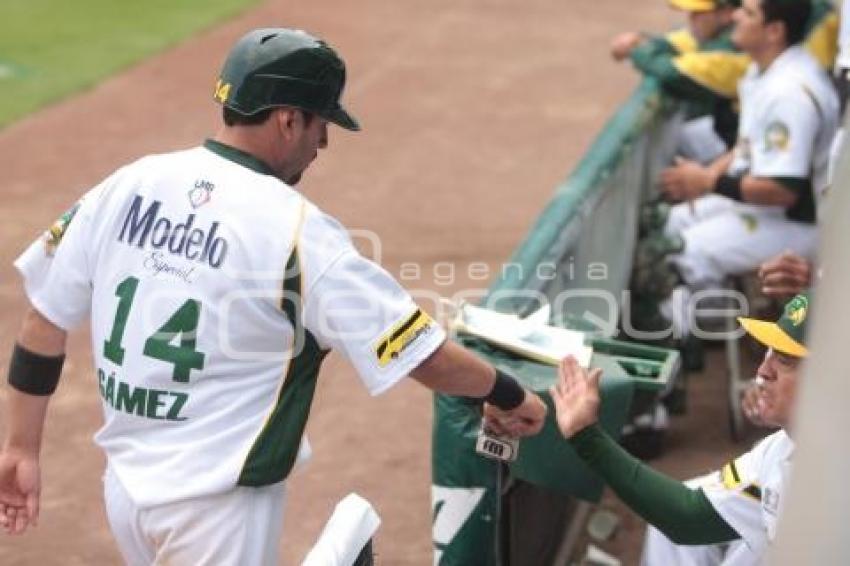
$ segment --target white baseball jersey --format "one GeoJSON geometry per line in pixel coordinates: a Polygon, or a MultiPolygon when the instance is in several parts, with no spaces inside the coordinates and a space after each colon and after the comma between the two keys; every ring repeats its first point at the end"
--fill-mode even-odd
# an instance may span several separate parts
{"type": "Polygon", "coordinates": [[[846,16],[850,13],[850,0],[843,0],[841,4],[840,16],[840,24],[838,35],[838,52],[835,64],[836,69],[850,69],[850,17],[846,16]]]}
{"type": "Polygon", "coordinates": [[[819,197],[826,188],[829,150],[838,125],[838,99],[827,74],[814,58],[798,45],[787,49],[762,73],[754,62],[738,85],[741,104],[739,133],[729,174],[736,176],[747,174],[759,177],[791,177],[811,179],[814,194],[819,197]]]}
{"type": "Polygon", "coordinates": [[[732,545],[723,564],[737,566],[761,563],[766,553],[767,547],[774,539],[779,516],[790,477],[792,456],[794,448],[793,442],[784,431],[780,430],[766,437],[751,450],[726,465],[719,471],[694,481],[693,485],[701,488],[717,512],[742,538],[743,544],[732,545]]]}
{"type": "Polygon", "coordinates": [[[641,562],[642,566],[659,566],[671,564],[682,566],[707,566],[721,564],[728,566],[758,566],[764,562],[768,546],[774,538],[784,493],[789,481],[793,443],[784,431],[778,431],[761,441],[749,452],[729,463],[717,472],[689,480],[685,483],[692,489],[701,488],[719,515],[741,535],[741,539],[725,544],[703,545],[677,545],[652,526],[648,527],[641,562]]]}
{"type": "Polygon", "coordinates": [[[105,421],[95,440],[106,452],[109,465],[139,507],[223,492],[237,485],[258,486],[281,482],[294,466],[311,403],[321,360],[330,348],[345,354],[372,395],[384,391],[417,366],[445,340],[445,334],[386,271],[357,253],[343,227],[270,173],[263,163],[233,148],[208,140],[203,147],[144,158],[123,168],[94,188],[16,261],[33,306],[62,329],[71,329],[90,316],[93,352],[105,421]]]}

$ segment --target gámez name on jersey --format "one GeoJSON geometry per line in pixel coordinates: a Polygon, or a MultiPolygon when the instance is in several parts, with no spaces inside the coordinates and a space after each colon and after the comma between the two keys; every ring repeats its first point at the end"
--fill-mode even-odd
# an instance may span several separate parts
{"type": "Polygon", "coordinates": [[[214,268],[219,268],[226,258],[228,243],[223,237],[216,235],[220,222],[213,222],[208,229],[194,228],[195,214],[189,214],[183,222],[176,222],[164,216],[159,216],[159,211],[162,204],[159,200],[155,200],[142,212],[143,196],[136,195],[124,220],[118,239],[120,241],[143,248],[149,243],[153,248],[166,250],[173,254],[182,256],[186,259],[208,264],[214,268]]]}
{"type": "Polygon", "coordinates": [[[117,379],[114,372],[107,375],[102,369],[98,369],[99,390],[104,401],[116,410],[141,417],[158,420],[183,421],[187,418],[179,414],[186,404],[190,395],[186,393],[133,386],[117,379]]]}

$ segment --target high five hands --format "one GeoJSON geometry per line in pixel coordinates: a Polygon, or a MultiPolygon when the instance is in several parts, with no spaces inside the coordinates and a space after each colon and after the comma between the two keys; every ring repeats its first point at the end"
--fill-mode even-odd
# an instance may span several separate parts
{"type": "MultiPolygon", "coordinates": [[[[558,369],[558,382],[549,390],[556,410],[556,418],[558,427],[564,437],[568,438],[597,421],[600,401],[599,388],[601,369],[587,370],[581,367],[573,356],[568,356],[562,360],[558,369]]],[[[536,395],[527,395],[526,402],[512,412],[501,411],[490,405],[485,405],[485,426],[494,433],[502,436],[517,437],[537,434],[542,427],[546,412],[545,406],[536,395]],[[526,404],[530,405],[523,409],[526,404]]]]}

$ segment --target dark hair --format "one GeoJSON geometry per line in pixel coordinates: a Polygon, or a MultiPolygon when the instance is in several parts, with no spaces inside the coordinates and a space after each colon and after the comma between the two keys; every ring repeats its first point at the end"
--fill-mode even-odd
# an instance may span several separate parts
{"type": "Polygon", "coordinates": [[[305,125],[305,126],[309,126],[309,125],[313,120],[316,116],[316,114],[307,110],[299,109],[302,114],[305,125]]]}
{"type": "Polygon", "coordinates": [[[761,0],[761,6],[764,16],[765,23],[778,21],[784,24],[786,35],[786,44],[789,46],[801,43],[806,36],[807,26],[811,11],[811,0],[761,0]]]}
{"type": "Polygon", "coordinates": [[[276,108],[268,108],[260,111],[252,115],[248,116],[236,112],[225,106],[223,109],[223,121],[227,126],[242,125],[257,125],[265,123],[276,108]]]}
{"type": "MultiPolygon", "coordinates": [[[[227,126],[242,125],[259,125],[264,123],[268,120],[272,113],[276,108],[274,107],[265,109],[260,111],[255,114],[249,116],[243,115],[225,106],[223,109],[223,121],[227,126]]],[[[300,110],[304,118],[305,124],[309,125],[316,115],[310,111],[300,110]]]]}

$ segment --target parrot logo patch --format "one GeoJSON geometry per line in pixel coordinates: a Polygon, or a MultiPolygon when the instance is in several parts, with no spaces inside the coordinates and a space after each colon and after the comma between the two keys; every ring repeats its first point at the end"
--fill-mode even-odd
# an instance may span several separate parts
{"type": "Polygon", "coordinates": [[[48,229],[44,235],[45,251],[48,256],[53,256],[67,229],[77,212],[82,202],[77,202],[74,206],[60,216],[48,229]]]}
{"type": "Polygon", "coordinates": [[[198,180],[192,189],[188,192],[188,196],[191,206],[196,209],[210,201],[211,197],[211,194],[215,187],[213,183],[203,180],[198,180]]]}
{"type": "Polygon", "coordinates": [[[789,128],[782,122],[778,121],[774,121],[768,125],[765,131],[765,137],[764,142],[766,150],[773,150],[784,151],[788,149],[790,138],[789,128]]]}
{"type": "Polygon", "coordinates": [[[808,300],[805,296],[799,295],[792,300],[786,307],[785,315],[795,327],[801,325],[806,320],[808,308],[808,300]]]}
{"type": "Polygon", "coordinates": [[[758,219],[753,214],[742,213],[738,215],[744,224],[747,231],[751,233],[755,232],[758,227],[758,219]]]}
{"type": "Polygon", "coordinates": [[[762,501],[764,510],[773,515],[777,515],[779,511],[779,507],[780,495],[778,491],[774,489],[767,488],[764,493],[766,493],[762,501]]]}

